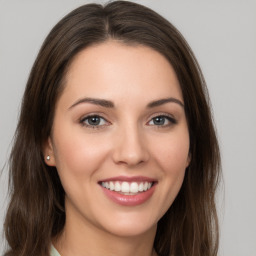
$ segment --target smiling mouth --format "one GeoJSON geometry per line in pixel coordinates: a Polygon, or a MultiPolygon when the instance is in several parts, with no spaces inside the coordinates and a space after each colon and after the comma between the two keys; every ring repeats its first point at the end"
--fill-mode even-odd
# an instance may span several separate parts
{"type": "Polygon", "coordinates": [[[117,176],[119,177],[114,177],[107,179],[99,181],[98,183],[103,190],[104,194],[112,201],[122,206],[131,206],[129,207],[141,205],[147,202],[151,198],[155,191],[156,186],[158,183],[158,181],[154,179],[148,177],[138,176],[129,177],[125,176],[117,176]]]}
{"type": "Polygon", "coordinates": [[[103,182],[98,183],[103,187],[111,191],[113,191],[117,192],[121,194],[128,195],[136,195],[139,193],[145,192],[149,190],[155,183],[156,182],[150,182],[146,181],[142,182],[138,182],[116,181],[107,181],[103,182]]]}

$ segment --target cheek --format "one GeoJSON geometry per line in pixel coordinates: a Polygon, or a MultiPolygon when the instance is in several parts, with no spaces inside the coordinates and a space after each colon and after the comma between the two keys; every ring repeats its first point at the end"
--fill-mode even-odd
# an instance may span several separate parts
{"type": "Polygon", "coordinates": [[[188,164],[189,154],[189,138],[186,133],[181,136],[176,136],[162,141],[162,143],[158,142],[157,146],[154,152],[156,164],[159,168],[161,170],[159,186],[159,193],[162,195],[158,197],[158,202],[160,206],[160,212],[159,217],[162,217],[172,204],[179,192],[183,182],[186,169],[188,164]]]}
{"type": "Polygon", "coordinates": [[[160,169],[164,170],[165,174],[175,174],[175,173],[179,174],[179,172],[184,172],[184,171],[188,165],[189,161],[189,138],[188,133],[181,133],[180,135],[178,134],[173,135],[175,136],[171,136],[155,143],[154,152],[155,157],[157,161],[162,168],[160,169]]]}
{"type": "Polygon", "coordinates": [[[99,167],[106,157],[108,149],[106,143],[102,143],[98,138],[96,141],[94,136],[85,136],[82,131],[78,128],[79,132],[75,131],[63,131],[57,134],[56,133],[54,144],[55,142],[55,150],[56,166],[60,175],[63,174],[80,178],[82,176],[87,176],[93,173],[99,167]]]}
{"type": "Polygon", "coordinates": [[[161,171],[161,178],[162,190],[164,201],[162,202],[165,206],[165,210],[167,210],[177,195],[183,182],[186,169],[188,165],[189,161],[189,137],[188,133],[186,129],[184,129],[179,132],[171,133],[169,135],[157,142],[155,140],[154,154],[154,158],[158,167],[161,171]]]}

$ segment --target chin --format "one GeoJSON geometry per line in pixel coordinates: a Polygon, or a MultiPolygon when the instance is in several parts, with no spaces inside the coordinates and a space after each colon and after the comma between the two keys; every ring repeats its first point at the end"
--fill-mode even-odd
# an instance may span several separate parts
{"type": "Polygon", "coordinates": [[[110,233],[116,236],[123,237],[134,237],[147,234],[148,233],[154,233],[156,232],[157,224],[157,220],[152,219],[152,216],[147,216],[136,213],[131,213],[127,214],[120,214],[123,216],[118,216],[112,215],[111,220],[107,220],[102,223],[101,225],[101,229],[103,229],[109,233],[110,233]]]}
{"type": "Polygon", "coordinates": [[[149,233],[156,232],[156,228],[157,226],[155,223],[153,226],[147,227],[143,225],[136,225],[132,226],[126,225],[120,225],[113,227],[113,226],[107,229],[107,231],[113,235],[120,237],[137,237],[145,235],[149,233]]]}

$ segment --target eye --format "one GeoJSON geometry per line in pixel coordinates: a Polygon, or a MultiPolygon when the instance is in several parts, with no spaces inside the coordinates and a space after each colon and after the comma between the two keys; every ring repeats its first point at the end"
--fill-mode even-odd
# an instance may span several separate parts
{"type": "Polygon", "coordinates": [[[161,115],[157,116],[151,119],[148,124],[150,125],[159,126],[165,126],[163,127],[169,126],[173,124],[176,124],[177,122],[173,117],[165,115],[161,115]]]}
{"type": "Polygon", "coordinates": [[[98,128],[102,126],[108,125],[108,123],[103,117],[96,115],[90,115],[92,116],[88,116],[81,119],[80,122],[82,125],[92,128],[98,128]]]}

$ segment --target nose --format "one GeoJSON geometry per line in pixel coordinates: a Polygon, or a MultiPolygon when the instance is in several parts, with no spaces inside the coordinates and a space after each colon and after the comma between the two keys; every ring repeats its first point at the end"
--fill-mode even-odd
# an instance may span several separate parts
{"type": "Polygon", "coordinates": [[[147,145],[147,144],[143,135],[143,131],[139,131],[138,127],[130,128],[126,127],[126,129],[122,129],[116,136],[115,141],[116,141],[113,155],[113,159],[116,164],[123,164],[128,166],[131,167],[139,165],[139,164],[147,162],[149,158],[149,151],[147,145]]]}

